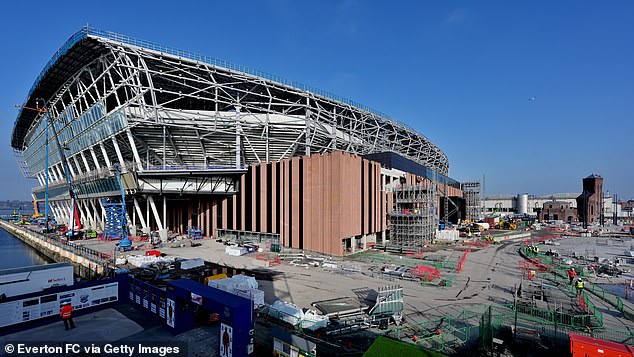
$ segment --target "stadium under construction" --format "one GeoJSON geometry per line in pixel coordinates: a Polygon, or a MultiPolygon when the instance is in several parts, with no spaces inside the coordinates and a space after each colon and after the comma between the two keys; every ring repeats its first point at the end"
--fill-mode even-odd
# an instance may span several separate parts
{"type": "Polygon", "coordinates": [[[355,102],[262,72],[121,35],[86,27],[77,32],[55,53],[35,81],[14,124],[11,143],[25,176],[36,178],[40,184],[31,191],[36,201],[44,202],[48,191],[49,206],[57,220],[71,226],[71,217],[77,215],[83,227],[104,231],[108,218],[106,202],[118,200],[120,181],[125,191],[126,213],[132,234],[156,232],[161,236],[197,230],[204,236],[214,237],[218,231],[250,232],[277,237],[281,246],[339,256],[376,245],[418,248],[432,241],[439,220],[466,218],[479,200],[464,200],[461,184],[449,176],[449,158],[426,137],[396,120],[355,102]],[[37,112],[25,108],[44,108],[37,112]],[[115,165],[121,168],[120,180],[115,165]]]}

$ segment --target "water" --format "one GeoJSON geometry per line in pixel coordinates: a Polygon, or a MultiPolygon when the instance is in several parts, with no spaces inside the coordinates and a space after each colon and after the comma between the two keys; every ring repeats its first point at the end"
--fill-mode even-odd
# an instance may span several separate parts
{"type": "MultiPolygon", "coordinates": [[[[35,250],[21,241],[5,230],[0,228],[0,269],[5,269],[44,264],[49,262],[35,250]]],[[[11,214],[12,210],[0,210],[0,214],[11,214]]],[[[23,213],[27,213],[24,209],[23,213]]]]}

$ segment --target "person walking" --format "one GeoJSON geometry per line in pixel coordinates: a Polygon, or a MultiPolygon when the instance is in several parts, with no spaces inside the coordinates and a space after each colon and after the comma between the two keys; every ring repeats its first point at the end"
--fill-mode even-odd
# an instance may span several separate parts
{"type": "Polygon", "coordinates": [[[569,283],[570,284],[572,285],[575,278],[577,274],[574,268],[570,268],[568,271],[569,283]]]}
{"type": "Polygon", "coordinates": [[[64,322],[65,330],[69,330],[69,326],[70,324],[70,329],[74,329],[75,327],[72,317],[73,308],[71,304],[69,303],[65,303],[60,310],[60,316],[64,322]]]}
{"type": "Polygon", "coordinates": [[[576,283],[577,294],[578,296],[581,295],[584,288],[584,282],[579,278],[576,283]]]}

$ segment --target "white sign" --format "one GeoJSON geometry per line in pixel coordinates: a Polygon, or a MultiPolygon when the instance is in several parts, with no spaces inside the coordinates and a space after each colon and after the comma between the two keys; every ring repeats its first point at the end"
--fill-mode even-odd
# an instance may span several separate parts
{"type": "Polygon", "coordinates": [[[175,303],[172,299],[167,299],[167,315],[166,319],[167,325],[173,328],[175,327],[175,303]]]}
{"type": "Polygon", "coordinates": [[[0,327],[8,326],[28,321],[34,320],[59,314],[61,306],[67,303],[71,304],[75,310],[77,310],[113,302],[118,300],[118,282],[71,290],[8,302],[0,303],[0,327]]]}
{"type": "Polygon", "coordinates": [[[191,301],[196,304],[198,305],[202,305],[203,297],[199,295],[192,292],[191,295],[191,301]]]}
{"type": "Polygon", "coordinates": [[[220,336],[220,357],[232,357],[233,330],[231,326],[221,323],[220,336]]]}

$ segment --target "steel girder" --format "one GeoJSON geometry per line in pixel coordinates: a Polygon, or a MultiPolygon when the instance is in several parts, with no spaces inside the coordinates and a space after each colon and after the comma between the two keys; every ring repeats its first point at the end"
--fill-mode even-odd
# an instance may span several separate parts
{"type": "MultiPolygon", "coordinates": [[[[117,113],[124,113],[126,126],[88,143],[67,155],[73,178],[109,167],[112,162],[122,161],[128,170],[143,171],[178,169],[211,170],[228,167],[243,168],[245,164],[268,162],[302,154],[320,153],[341,150],[362,155],[376,152],[393,151],[446,175],[449,167],[446,155],[424,136],[392,120],[339,101],[263,78],[233,70],[91,35],[90,39],[101,44],[102,54],[72,75],[47,102],[49,113],[61,132],[68,130],[71,142],[91,132],[101,131],[100,122],[79,126],[73,123],[83,120],[86,113],[97,104],[105,109],[104,117],[117,113]]],[[[33,122],[25,139],[25,146],[35,142],[43,130],[38,130],[41,118],[33,122]]],[[[50,166],[53,180],[63,181],[56,168],[61,162],[52,160],[50,166]]],[[[23,158],[28,165],[33,156],[23,158]]],[[[43,174],[41,170],[31,174],[43,174]]]]}

